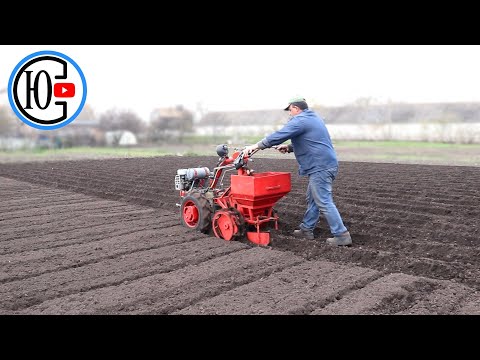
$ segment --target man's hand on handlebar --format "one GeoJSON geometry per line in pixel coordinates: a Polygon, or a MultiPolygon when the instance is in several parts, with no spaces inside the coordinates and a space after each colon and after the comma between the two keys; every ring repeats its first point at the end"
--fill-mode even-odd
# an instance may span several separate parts
{"type": "Polygon", "coordinates": [[[290,145],[281,144],[283,145],[274,146],[275,150],[276,149],[283,154],[287,153],[288,151],[288,146],[290,145]]]}
{"type": "MultiPolygon", "coordinates": [[[[253,144],[255,145],[246,146],[243,151],[246,155],[251,155],[257,151],[259,150],[258,145],[257,144],[253,144]]],[[[283,154],[288,153],[289,149],[289,145],[288,144],[286,144],[274,146],[271,147],[277,150],[283,154]]]]}
{"type": "Polygon", "coordinates": [[[255,151],[258,149],[258,145],[257,144],[253,144],[255,145],[246,146],[243,151],[244,151],[245,154],[250,155],[255,151]]]}

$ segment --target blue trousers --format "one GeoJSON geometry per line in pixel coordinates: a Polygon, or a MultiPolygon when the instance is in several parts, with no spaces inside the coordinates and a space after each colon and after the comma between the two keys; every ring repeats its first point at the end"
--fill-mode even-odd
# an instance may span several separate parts
{"type": "Polygon", "coordinates": [[[334,167],[316,172],[309,175],[309,181],[306,195],[307,209],[300,227],[306,230],[313,230],[317,224],[321,214],[326,220],[330,228],[331,233],[335,236],[338,236],[348,230],[344,225],[338,210],[333,200],[332,189],[333,182],[338,173],[338,167],[334,167]]]}

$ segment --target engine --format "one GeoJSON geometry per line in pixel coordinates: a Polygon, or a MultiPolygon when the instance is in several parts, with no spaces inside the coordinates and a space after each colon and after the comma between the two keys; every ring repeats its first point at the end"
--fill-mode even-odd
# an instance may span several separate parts
{"type": "Polygon", "coordinates": [[[189,191],[195,184],[196,180],[200,180],[196,184],[204,183],[204,179],[209,178],[211,171],[206,167],[197,167],[199,168],[178,169],[175,178],[175,189],[180,191],[184,190],[189,191]]]}

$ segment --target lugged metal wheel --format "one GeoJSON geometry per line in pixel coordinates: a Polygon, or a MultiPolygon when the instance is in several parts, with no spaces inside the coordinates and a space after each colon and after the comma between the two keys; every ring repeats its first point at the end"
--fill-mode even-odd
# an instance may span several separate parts
{"type": "Polygon", "coordinates": [[[194,230],[204,233],[208,233],[210,229],[211,225],[211,216],[212,212],[211,207],[209,202],[204,195],[197,193],[192,193],[192,194],[185,196],[182,201],[181,208],[181,219],[182,225],[194,230]]]}

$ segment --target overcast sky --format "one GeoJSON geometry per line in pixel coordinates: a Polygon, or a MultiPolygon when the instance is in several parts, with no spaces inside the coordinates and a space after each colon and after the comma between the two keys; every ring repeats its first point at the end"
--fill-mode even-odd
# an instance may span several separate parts
{"type": "MultiPolygon", "coordinates": [[[[353,102],[358,98],[369,97],[380,103],[393,102],[480,102],[480,45],[122,45],[0,45],[0,89],[6,88],[13,68],[27,55],[42,50],[53,50],[67,55],[77,63],[85,75],[88,91],[86,102],[98,113],[114,108],[134,111],[146,121],[152,109],[182,104],[194,112],[200,103],[207,111],[274,109],[285,107],[289,98],[298,94],[304,96],[311,105],[338,106],[353,102]]],[[[0,106],[10,105],[4,92],[0,97],[0,106]]]]}

